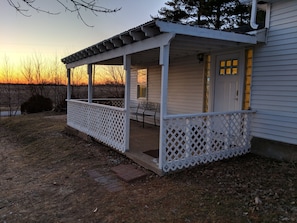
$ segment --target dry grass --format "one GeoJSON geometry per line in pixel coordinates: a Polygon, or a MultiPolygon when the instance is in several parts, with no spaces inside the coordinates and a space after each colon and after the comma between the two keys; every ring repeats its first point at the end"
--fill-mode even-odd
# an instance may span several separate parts
{"type": "Polygon", "coordinates": [[[95,181],[87,174],[87,170],[96,170],[103,174],[113,176],[110,168],[121,163],[132,163],[123,156],[95,142],[88,142],[66,135],[64,131],[65,123],[65,116],[51,117],[52,113],[45,113],[0,119],[0,138],[1,142],[0,157],[0,222],[297,222],[297,168],[295,164],[275,161],[259,157],[251,154],[241,157],[209,164],[159,178],[152,172],[144,179],[131,183],[120,182],[124,189],[119,192],[109,192],[104,185],[95,181]]]}

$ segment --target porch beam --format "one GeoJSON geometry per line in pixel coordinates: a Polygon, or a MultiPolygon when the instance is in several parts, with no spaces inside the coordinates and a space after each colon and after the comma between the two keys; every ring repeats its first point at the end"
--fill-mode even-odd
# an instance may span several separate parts
{"type": "Polygon", "coordinates": [[[150,37],[152,37],[158,34],[160,34],[160,32],[158,28],[148,27],[143,26],[142,28],[141,26],[141,30],[144,32],[145,36],[150,37]]]}
{"type": "Polygon", "coordinates": [[[89,48],[85,51],[87,52],[87,56],[91,56],[94,55],[94,51],[90,48],[89,48]]]}
{"type": "Polygon", "coordinates": [[[162,67],[161,86],[161,92],[160,113],[160,130],[159,151],[159,169],[162,169],[163,163],[163,145],[165,145],[166,136],[165,135],[163,130],[164,128],[164,120],[167,115],[167,111],[168,93],[167,88],[168,90],[168,82],[169,62],[169,55],[170,47],[169,43],[166,45],[164,45],[160,47],[160,59],[159,63],[162,67]]]}
{"type": "Polygon", "coordinates": [[[105,46],[102,44],[98,44],[97,47],[99,49],[100,53],[102,53],[106,51],[107,50],[105,46]]]}
{"type": "Polygon", "coordinates": [[[111,39],[111,43],[115,46],[113,47],[120,47],[124,44],[123,43],[119,38],[114,38],[116,39],[111,39]]]}
{"type": "Polygon", "coordinates": [[[125,73],[125,112],[126,110],[125,119],[126,123],[125,124],[125,150],[128,150],[129,148],[130,134],[130,96],[131,78],[131,55],[124,55],[123,57],[125,73]]]}
{"type": "Polygon", "coordinates": [[[93,81],[92,74],[92,64],[88,64],[88,103],[92,103],[93,95],[93,83],[92,79],[93,81]]]}
{"type": "Polygon", "coordinates": [[[105,42],[103,42],[103,44],[106,48],[108,50],[114,49],[114,46],[111,42],[107,41],[105,42]]]}
{"type": "Polygon", "coordinates": [[[160,32],[174,32],[177,34],[193,36],[198,37],[208,38],[222,40],[236,42],[240,43],[255,44],[257,43],[257,38],[254,36],[243,34],[241,34],[230,32],[216,30],[201,28],[193,26],[186,26],[181,24],[171,23],[165,22],[157,19],[156,24],[160,29],[160,32]]]}
{"type": "Polygon", "coordinates": [[[164,33],[152,38],[148,38],[128,45],[124,45],[123,47],[118,48],[95,55],[70,63],[66,65],[66,68],[72,68],[83,65],[88,64],[92,64],[103,61],[119,57],[121,57],[126,54],[127,55],[143,51],[161,47],[162,46],[168,44],[168,43],[171,39],[175,37],[175,33],[164,33]]]}
{"type": "Polygon", "coordinates": [[[135,31],[130,31],[129,33],[131,37],[132,35],[133,40],[136,41],[140,41],[144,39],[145,38],[145,34],[143,32],[135,31]]]}
{"type": "Polygon", "coordinates": [[[123,42],[123,44],[129,44],[133,42],[133,38],[131,36],[127,35],[120,35],[119,37],[123,42]]]}
{"type": "Polygon", "coordinates": [[[91,49],[93,50],[94,54],[96,54],[100,53],[99,47],[98,49],[96,46],[92,46],[91,49]]]}

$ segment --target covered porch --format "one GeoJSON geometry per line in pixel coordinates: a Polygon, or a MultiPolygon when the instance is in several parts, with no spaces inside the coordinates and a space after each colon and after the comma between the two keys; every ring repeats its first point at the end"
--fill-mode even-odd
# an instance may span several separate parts
{"type": "MultiPolygon", "coordinates": [[[[186,25],[176,24],[155,20],[132,29],[66,57],[62,61],[66,64],[68,79],[67,114],[67,125],[84,133],[125,154],[135,161],[160,174],[174,171],[203,163],[210,162],[248,153],[250,148],[250,120],[253,112],[246,110],[241,110],[241,106],[234,107],[231,111],[218,111],[211,100],[221,95],[214,92],[215,84],[211,82],[208,86],[210,90],[208,112],[204,111],[203,106],[204,96],[202,92],[206,91],[202,84],[187,86],[182,90],[187,90],[186,98],[192,91],[199,92],[192,100],[185,103],[184,98],[178,98],[180,92],[175,90],[174,86],[178,86],[178,79],[174,80],[172,73],[184,80],[197,72],[193,68],[191,74],[187,75],[184,63],[189,63],[196,59],[197,63],[203,62],[203,56],[228,51],[237,50],[257,43],[257,37],[253,36],[200,28],[186,25]],[[148,86],[151,96],[144,100],[160,103],[160,121],[157,127],[152,128],[150,133],[144,131],[148,130],[139,123],[141,128],[136,130],[130,120],[132,114],[131,109],[139,99],[138,97],[133,98],[133,87],[131,83],[133,77],[132,70],[136,67],[148,67],[155,72],[154,83],[148,86]],[[123,65],[126,73],[125,82],[125,98],[119,103],[94,103],[92,95],[92,65],[123,65]],[[89,93],[86,101],[71,99],[71,69],[84,64],[88,64],[89,86],[89,93]],[[158,150],[158,156],[151,157],[144,153],[149,150],[158,150]],[[145,138],[154,144],[153,148],[146,148],[145,138]],[[196,103],[190,109],[188,105],[196,103]],[[151,139],[158,137],[156,141],[151,139]],[[187,58],[192,58],[190,62],[187,58]],[[171,65],[175,65],[174,70],[171,65]]],[[[203,64],[200,64],[197,70],[200,76],[195,78],[201,82],[208,81],[204,77],[203,64]]],[[[243,93],[237,90],[237,106],[242,103],[243,93]]],[[[220,99],[218,106],[224,105],[220,99]]],[[[211,67],[215,67],[215,62],[212,62],[211,67]]],[[[244,68],[236,67],[239,71],[244,68]]]]}
{"type": "Polygon", "coordinates": [[[208,113],[181,115],[169,115],[164,117],[163,128],[149,124],[146,124],[144,128],[141,122],[131,121],[125,118],[127,111],[123,108],[107,105],[94,103],[90,103],[79,100],[68,100],[67,105],[67,125],[84,133],[109,146],[125,154],[134,161],[155,172],[161,174],[209,162],[211,162],[244,154],[250,151],[250,122],[253,112],[251,111],[241,111],[214,113],[208,113]],[[124,127],[129,125],[129,131],[124,127]]]}

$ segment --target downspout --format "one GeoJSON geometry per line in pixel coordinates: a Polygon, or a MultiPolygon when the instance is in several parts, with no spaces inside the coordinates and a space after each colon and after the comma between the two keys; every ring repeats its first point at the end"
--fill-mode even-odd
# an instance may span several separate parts
{"type": "Polygon", "coordinates": [[[251,14],[250,25],[253,29],[257,29],[258,28],[258,24],[256,24],[256,20],[257,8],[257,0],[252,0],[252,5],[251,14]]]}

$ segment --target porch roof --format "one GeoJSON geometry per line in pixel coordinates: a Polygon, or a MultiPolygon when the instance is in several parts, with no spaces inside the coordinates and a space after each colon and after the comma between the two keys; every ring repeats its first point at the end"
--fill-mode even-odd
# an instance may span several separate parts
{"type": "Polygon", "coordinates": [[[160,20],[153,20],[151,21],[136,27],[95,44],[70,55],[62,59],[67,68],[71,68],[82,65],[89,64],[123,65],[123,55],[133,54],[132,61],[132,65],[143,64],[157,64],[159,60],[159,47],[170,43],[170,58],[172,59],[188,55],[193,55],[203,53],[210,53],[214,51],[222,50],[228,48],[233,48],[257,44],[257,35],[245,34],[215,30],[194,26],[168,22],[160,20]]]}

